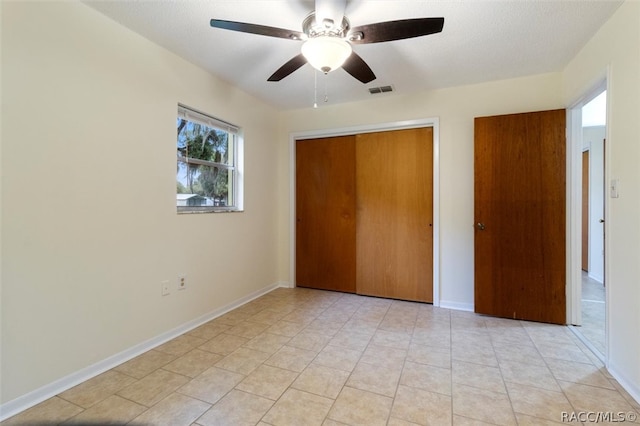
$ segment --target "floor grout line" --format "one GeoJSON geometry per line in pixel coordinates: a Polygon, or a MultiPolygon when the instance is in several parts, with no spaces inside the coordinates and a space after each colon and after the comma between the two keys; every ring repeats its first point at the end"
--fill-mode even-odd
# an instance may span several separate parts
{"type": "MultiPolygon", "coordinates": [[[[454,408],[468,406],[469,400],[456,405],[457,398],[470,398],[474,395],[455,395],[454,386],[464,386],[480,395],[495,393],[492,386],[485,386],[480,382],[458,383],[455,378],[454,364],[478,366],[466,371],[498,371],[501,381],[507,398],[513,420],[517,422],[519,415],[540,419],[539,413],[517,413],[513,392],[509,390],[507,383],[515,384],[518,389],[562,394],[574,412],[583,404],[567,393],[551,366],[556,358],[543,355],[540,345],[544,346],[546,355],[557,354],[565,347],[585,355],[589,363],[578,360],[558,360],[563,362],[600,368],[585,351],[590,349],[588,345],[573,334],[573,330],[552,325],[496,318],[438,308],[428,304],[383,299],[306,289],[277,289],[204,324],[217,324],[221,330],[209,338],[202,338],[207,332],[206,328],[200,329],[199,336],[189,334],[192,330],[151,350],[172,359],[137,378],[115,368],[111,370],[135,380],[86,408],[58,395],[59,400],[82,410],[73,416],[79,416],[114,395],[146,409],[135,418],[159,412],[173,395],[181,395],[204,404],[209,407],[188,422],[205,426],[207,413],[223,409],[222,403],[235,391],[257,398],[270,400],[271,404],[256,422],[267,424],[265,418],[277,425],[278,420],[268,413],[275,413],[284,397],[294,391],[331,401],[320,422],[349,422],[342,412],[334,410],[347,389],[391,401],[382,421],[389,424],[394,419],[404,419],[416,415],[448,415],[450,423],[456,417],[486,421],[491,418],[491,407],[481,407],[489,412],[455,412],[454,408]],[[509,363],[524,368],[528,367],[525,360],[514,359],[514,353],[504,352],[515,345],[531,345],[559,391],[549,390],[541,381],[524,384],[506,380],[504,366],[509,363]],[[125,398],[119,394],[129,386],[134,386],[159,370],[187,381],[149,406],[136,401],[140,397],[125,398]],[[205,374],[213,368],[241,376],[237,383],[219,395],[215,403],[181,392],[186,385],[207,379],[205,374]],[[276,399],[263,395],[260,387],[239,386],[263,366],[290,373],[279,377],[290,381],[276,399]],[[424,391],[449,400],[447,407],[435,407],[440,411],[427,413],[419,407],[411,406],[409,412],[395,411],[401,385],[417,395],[424,391]],[[334,371],[341,384],[334,397],[327,397],[311,385],[304,385],[299,389],[293,386],[312,366],[321,367],[324,372],[334,371]],[[449,394],[442,393],[443,387],[428,389],[410,384],[402,384],[403,377],[408,373],[409,363],[426,367],[419,374],[438,372],[435,377],[448,378],[449,394]],[[196,350],[211,354],[213,361],[205,362],[195,370],[169,371],[168,365],[183,359],[196,350]],[[288,368],[274,357],[286,347],[301,351],[313,351],[314,355],[299,366],[288,368]],[[337,363],[321,364],[319,358],[328,348],[335,353],[340,350],[354,355],[347,370],[340,369],[337,363]],[[248,356],[256,356],[254,368],[246,372],[230,363],[224,369],[221,363],[243,348],[248,356]],[[219,337],[236,339],[238,344],[233,350],[219,349],[225,353],[211,352],[200,347],[209,344],[209,349],[217,349],[210,343],[219,337]],[[385,369],[395,383],[366,382],[375,369],[385,369]],[[448,367],[442,367],[443,358],[423,357],[422,353],[412,351],[429,349],[448,357],[448,367]],[[389,366],[383,357],[401,355],[399,373],[389,366]],[[321,305],[311,319],[305,317],[303,307],[313,307],[315,303],[321,305]],[[311,338],[308,343],[293,340],[304,333],[311,338]],[[256,339],[273,346],[256,349],[256,339]],[[465,347],[462,359],[453,354],[465,347]],[[305,320],[295,321],[296,311],[305,320]],[[288,324],[303,324],[299,327],[286,328],[288,324]],[[510,330],[515,330],[512,336],[504,336],[510,330]],[[270,332],[272,328],[287,334],[270,332]],[[474,345],[483,350],[474,353],[474,345]],[[484,353],[490,347],[491,358],[484,353]],[[194,371],[195,376],[187,375],[186,371],[194,371]],[[277,365],[267,364],[272,358],[277,365]],[[387,393],[393,389],[393,397],[387,393]],[[305,347],[293,346],[292,342],[305,347]]],[[[615,380],[603,375],[613,386],[614,390],[587,383],[576,383],[583,389],[605,390],[617,395],[631,408],[630,404],[617,388],[615,380]]],[[[133,365],[142,373],[147,371],[141,354],[133,365]]],[[[286,412],[287,416],[296,416],[295,412],[286,412]]],[[[571,358],[573,351],[564,356],[571,358]]],[[[10,418],[1,425],[9,424],[10,418]]],[[[565,384],[574,382],[562,380],[565,384]]]]}

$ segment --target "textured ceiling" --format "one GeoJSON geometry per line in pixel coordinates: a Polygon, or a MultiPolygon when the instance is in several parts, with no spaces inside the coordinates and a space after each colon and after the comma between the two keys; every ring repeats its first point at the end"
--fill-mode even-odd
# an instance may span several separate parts
{"type": "MultiPolygon", "coordinates": [[[[482,82],[542,73],[561,71],[568,62],[620,5],[622,1],[562,0],[549,1],[527,0],[460,0],[456,1],[382,0],[347,0],[346,15],[353,26],[383,21],[423,17],[445,17],[443,33],[405,40],[354,46],[354,50],[367,62],[377,76],[376,80],[364,85],[340,69],[326,75],[317,74],[318,104],[322,106],[326,92],[329,104],[333,104],[482,82]],[[391,84],[395,91],[371,96],[367,88],[391,84]]],[[[301,42],[211,28],[208,21],[212,18],[245,22],[300,31],[302,21],[314,8],[313,1],[304,0],[116,1],[86,0],[86,4],[125,26],[232,84],[277,107],[285,109],[311,107],[313,103],[315,71],[308,64],[279,82],[267,82],[267,78],[284,63],[300,52],[301,42]]]]}

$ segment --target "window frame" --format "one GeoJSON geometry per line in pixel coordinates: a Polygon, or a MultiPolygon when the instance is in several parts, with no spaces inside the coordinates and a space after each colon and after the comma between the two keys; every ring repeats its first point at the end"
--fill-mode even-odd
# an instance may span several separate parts
{"type": "MultiPolygon", "coordinates": [[[[179,103],[178,106],[177,119],[181,119],[227,133],[228,155],[231,164],[217,162],[182,156],[177,151],[177,164],[191,164],[227,170],[230,188],[227,197],[227,206],[178,206],[176,197],[176,210],[178,214],[210,213],[227,212],[243,212],[243,175],[242,171],[243,157],[243,141],[242,132],[240,127],[179,103]]],[[[176,188],[176,196],[180,194],[176,188]]]]}

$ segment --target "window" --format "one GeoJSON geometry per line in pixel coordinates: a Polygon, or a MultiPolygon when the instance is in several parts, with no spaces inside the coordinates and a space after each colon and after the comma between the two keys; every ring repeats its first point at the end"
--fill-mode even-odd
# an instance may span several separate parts
{"type": "Polygon", "coordinates": [[[240,140],[239,129],[235,126],[184,106],[178,104],[177,129],[177,181],[176,204],[178,213],[193,212],[234,211],[241,210],[240,174],[238,165],[240,140]]]}

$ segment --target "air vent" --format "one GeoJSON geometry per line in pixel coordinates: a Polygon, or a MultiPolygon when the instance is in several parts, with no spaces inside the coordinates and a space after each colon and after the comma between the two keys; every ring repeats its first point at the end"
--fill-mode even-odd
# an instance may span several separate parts
{"type": "Polygon", "coordinates": [[[368,89],[370,93],[371,94],[375,94],[391,92],[393,91],[393,87],[391,86],[382,86],[378,87],[370,88],[368,89]]]}

